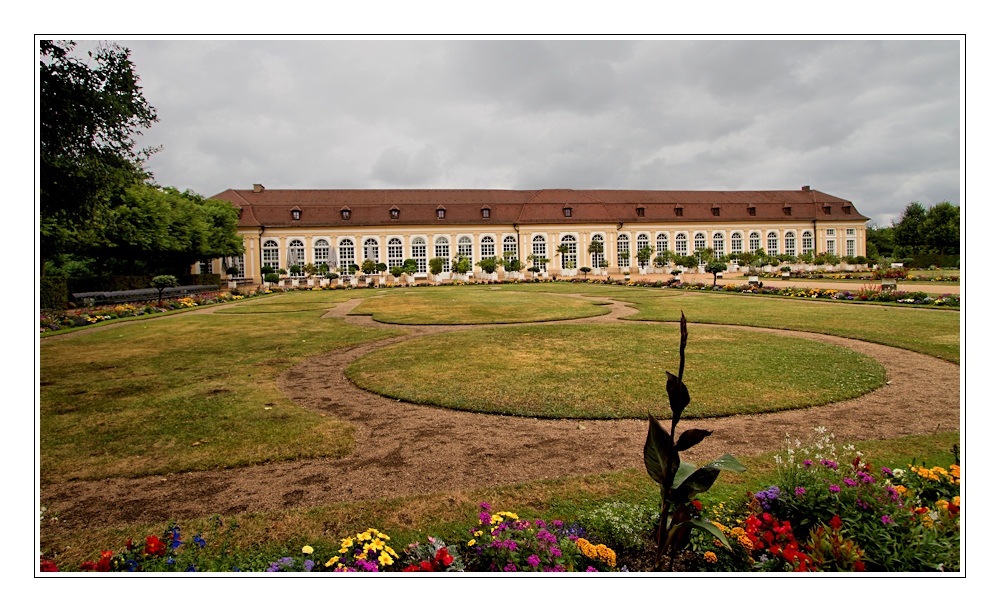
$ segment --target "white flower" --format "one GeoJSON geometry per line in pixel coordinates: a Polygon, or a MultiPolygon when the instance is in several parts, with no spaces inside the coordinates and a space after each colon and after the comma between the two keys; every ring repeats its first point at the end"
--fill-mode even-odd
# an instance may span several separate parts
{"type": "Polygon", "coordinates": [[[826,428],[822,426],[819,426],[812,429],[819,434],[822,434],[826,432],[826,428]]]}
{"type": "Polygon", "coordinates": [[[897,468],[892,471],[894,477],[898,478],[902,478],[905,474],[904,470],[900,468],[897,468]]]}

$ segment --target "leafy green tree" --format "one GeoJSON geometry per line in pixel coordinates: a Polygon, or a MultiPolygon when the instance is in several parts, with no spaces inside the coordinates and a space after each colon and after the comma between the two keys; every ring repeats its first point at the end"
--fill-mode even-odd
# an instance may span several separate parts
{"type": "Polygon", "coordinates": [[[890,256],[894,250],[896,245],[893,226],[880,227],[874,223],[870,223],[866,230],[866,250],[869,257],[890,256]]]}
{"type": "Polygon", "coordinates": [[[958,254],[960,246],[960,209],[946,200],[928,209],[925,219],[921,225],[921,234],[924,246],[937,250],[939,254],[944,255],[948,251],[958,254]]]}
{"type": "Polygon", "coordinates": [[[586,279],[588,274],[591,272],[591,268],[587,267],[582,267],[579,269],[584,275],[584,279],[586,279]]]}
{"type": "Polygon", "coordinates": [[[646,267],[651,259],[653,251],[652,248],[647,246],[642,248],[637,251],[637,260],[641,266],[646,267]]]}
{"type": "Polygon", "coordinates": [[[445,261],[444,258],[436,257],[429,260],[428,263],[430,273],[434,275],[438,275],[442,273],[445,261]]]}
{"type": "Polygon", "coordinates": [[[400,276],[404,275],[404,269],[400,266],[393,266],[389,271],[390,274],[398,280],[400,276]]]}
{"type": "Polygon", "coordinates": [[[908,253],[912,253],[924,244],[922,232],[924,222],[927,216],[926,209],[918,202],[911,202],[904,211],[899,221],[893,224],[895,241],[897,246],[905,247],[908,253]]]}
{"type": "MultiPolygon", "coordinates": [[[[588,254],[592,255],[597,254],[603,257],[604,253],[604,242],[595,240],[590,243],[588,247],[588,254]]],[[[601,264],[602,268],[605,264],[601,264]]]]}
{"type": "Polygon", "coordinates": [[[180,284],[176,276],[170,275],[160,275],[154,277],[152,280],[152,286],[158,290],[158,302],[162,307],[162,295],[164,290],[169,287],[176,287],[180,284]]]}
{"type": "Polygon", "coordinates": [[[387,269],[387,264],[382,262],[379,262],[376,266],[376,271],[380,273],[385,272],[388,268],[387,269]]]}
{"type": "Polygon", "coordinates": [[[418,265],[415,259],[406,259],[403,264],[402,268],[404,273],[408,275],[413,275],[417,273],[418,269],[418,265]]]}
{"type": "Polygon", "coordinates": [[[73,56],[74,42],[42,40],[40,46],[39,78],[40,82],[40,229],[42,262],[65,251],[72,239],[72,228],[105,208],[111,199],[147,177],[142,165],[156,149],[136,150],[134,138],[157,121],[155,111],[143,97],[128,49],[115,44],[103,44],[93,53],[88,53],[94,65],[73,56]]]}
{"type": "Polygon", "coordinates": [[[713,280],[713,288],[716,284],[717,279],[716,274],[720,272],[726,272],[727,266],[722,260],[715,259],[706,264],[705,268],[706,272],[711,273],[713,280]]]}
{"type": "Polygon", "coordinates": [[[361,270],[364,274],[368,275],[376,273],[377,264],[373,260],[369,259],[365,259],[362,263],[361,270]]]}
{"type": "Polygon", "coordinates": [[[499,266],[498,260],[494,257],[487,257],[476,263],[485,273],[490,274],[496,272],[499,266]]]}
{"type": "Polygon", "coordinates": [[[452,268],[455,273],[462,274],[466,274],[471,271],[472,267],[471,260],[466,256],[460,255],[453,262],[452,268]]]}

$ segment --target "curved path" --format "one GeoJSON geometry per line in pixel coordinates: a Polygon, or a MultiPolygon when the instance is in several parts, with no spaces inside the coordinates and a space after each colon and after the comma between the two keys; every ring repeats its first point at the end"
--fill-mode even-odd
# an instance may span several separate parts
{"type": "MultiPolygon", "coordinates": [[[[354,452],[346,458],[305,460],[210,471],[46,485],[41,489],[42,505],[61,514],[57,531],[198,517],[213,513],[228,514],[324,505],[337,502],[479,488],[550,478],[642,467],[642,451],[647,425],[644,420],[544,420],[463,412],[407,403],[360,390],[345,377],[344,370],[351,361],[373,350],[420,336],[485,326],[392,326],[375,322],[369,317],[352,316],[347,320],[360,325],[409,329],[410,334],[323,354],[304,361],[278,378],[281,391],[302,407],[352,423],[356,427],[354,452]]],[[[806,439],[814,426],[823,425],[844,440],[884,439],[960,428],[960,366],[936,358],[901,349],[820,334],[744,327],[757,332],[811,339],[852,349],[870,355],[884,365],[889,384],[862,397],[811,408],[759,415],[683,420],[679,428],[704,427],[714,433],[684,457],[699,462],[727,452],[742,455],[782,450],[785,434],[806,439]]],[[[611,303],[611,313],[595,317],[524,325],[561,325],[586,323],[676,325],[672,323],[620,321],[636,311],[621,301],[599,299],[611,303]]],[[[326,312],[326,317],[345,317],[362,299],[351,299],[326,312]]],[[[691,340],[696,343],[699,324],[690,324],[691,340]]]]}

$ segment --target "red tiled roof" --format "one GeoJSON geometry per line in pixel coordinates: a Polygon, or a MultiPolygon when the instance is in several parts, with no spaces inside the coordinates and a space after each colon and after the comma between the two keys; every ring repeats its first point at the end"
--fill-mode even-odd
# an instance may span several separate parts
{"type": "Polygon", "coordinates": [[[230,202],[242,209],[240,227],[261,226],[339,226],[439,224],[446,225],[536,223],[703,222],[747,221],[866,220],[849,201],[816,190],[776,191],[673,191],[548,189],[544,190],[454,190],[435,189],[419,190],[304,190],[266,189],[259,191],[230,189],[212,197],[230,202]],[[290,212],[296,206],[302,211],[300,221],[292,220],[290,212]],[[339,212],[346,207],[350,208],[350,219],[344,220],[339,212]],[[446,207],[445,219],[437,219],[438,207],[446,207]],[[481,210],[486,206],[490,209],[489,219],[483,219],[481,210]],[[399,219],[392,219],[389,210],[399,208],[399,219]],[[636,209],[641,204],[645,210],[643,218],[638,216],[636,209]],[[572,208],[571,216],[566,218],[563,208],[572,208]],[[718,218],[711,213],[714,207],[721,209],[718,218]],[[674,210],[680,206],[684,215],[679,218],[674,210]],[[750,216],[749,206],[755,207],[756,216],[750,216]],[[823,206],[829,206],[830,214],[825,214],[823,206]],[[843,210],[850,205],[850,214],[843,210]]]}

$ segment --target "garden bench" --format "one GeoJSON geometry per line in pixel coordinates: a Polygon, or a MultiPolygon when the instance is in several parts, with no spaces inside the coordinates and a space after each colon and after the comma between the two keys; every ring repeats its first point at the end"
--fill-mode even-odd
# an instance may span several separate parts
{"type": "MultiPolygon", "coordinates": [[[[88,305],[100,305],[133,302],[140,302],[158,300],[160,294],[156,288],[145,288],[136,290],[88,292],[72,293],[73,302],[82,302],[88,305]]],[[[213,285],[186,285],[188,286],[171,287],[165,288],[162,295],[164,299],[170,299],[210,292],[218,291],[220,287],[213,285]]]]}

